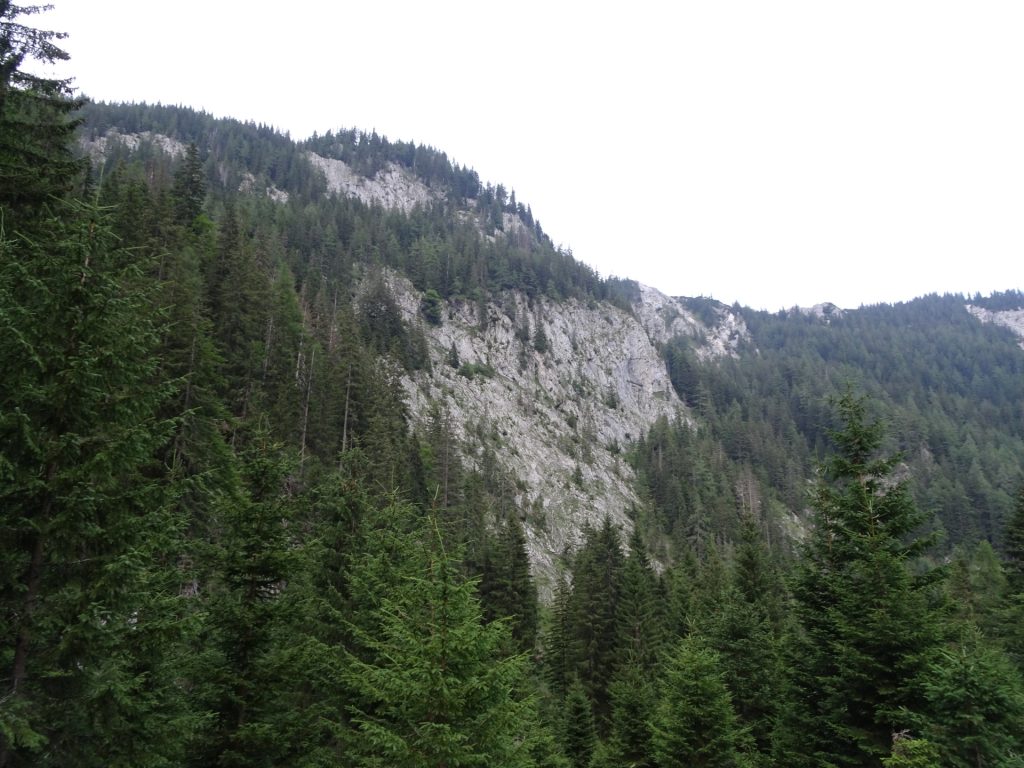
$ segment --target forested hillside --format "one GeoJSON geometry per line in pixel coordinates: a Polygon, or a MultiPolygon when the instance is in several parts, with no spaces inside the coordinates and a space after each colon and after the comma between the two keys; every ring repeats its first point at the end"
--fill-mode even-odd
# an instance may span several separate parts
{"type": "MultiPolygon", "coordinates": [[[[1014,291],[989,297],[929,296],[901,304],[871,306],[823,313],[795,310],[773,314],[738,308],[750,333],[736,356],[719,358],[711,366],[698,360],[691,340],[677,336],[666,345],[665,355],[675,389],[706,426],[706,432],[660,425],[640,448],[640,459],[663,515],[694,507],[680,495],[697,493],[713,502],[722,495],[700,481],[671,491],[672,473],[651,472],[650,451],[666,449],[703,455],[685,461],[704,465],[719,446],[734,479],[719,504],[731,505],[730,487],[743,485],[745,498],[756,496],[775,509],[769,521],[806,505],[806,482],[828,447],[829,396],[849,385],[870,398],[878,416],[890,423],[889,447],[903,452],[904,472],[918,504],[929,513],[929,523],[942,528],[945,549],[985,540],[998,546],[1022,477],[1021,449],[1024,438],[1024,360],[1019,337],[1005,327],[980,322],[967,308],[975,306],[1009,309],[1024,307],[1024,296],[1014,291]]],[[[714,302],[689,300],[704,313],[716,311],[714,302]]],[[[697,516],[690,526],[707,523],[707,516],[697,516]]]]}
{"type": "Polygon", "coordinates": [[[30,75],[32,63],[64,58],[58,34],[36,29],[36,10],[0,0],[0,484],[0,766],[1005,766],[1024,765],[1024,497],[1022,487],[1024,354],[1009,329],[981,323],[967,303],[1002,312],[1022,307],[1021,295],[932,298],[824,315],[760,313],[699,299],[660,303],[657,334],[639,285],[601,276],[551,244],[530,206],[434,149],[345,128],[297,143],[269,128],[172,106],[80,104],[66,83],[30,75]],[[509,457],[518,451],[494,425],[454,425],[451,404],[506,372],[438,346],[459,319],[479,347],[493,324],[510,330],[510,363],[539,390],[566,367],[577,400],[521,404],[548,417],[572,466],[573,499],[596,492],[601,451],[630,468],[634,506],[581,531],[557,560],[550,602],[538,601],[531,545],[559,516],[540,513],[509,457]],[[623,383],[661,415],[649,430],[601,444],[578,415],[627,411],[619,389],[590,390],[574,356],[595,345],[563,330],[566,316],[650,336],[675,393],[623,383]],[[409,395],[448,387],[443,398],[411,408],[409,395]]]}

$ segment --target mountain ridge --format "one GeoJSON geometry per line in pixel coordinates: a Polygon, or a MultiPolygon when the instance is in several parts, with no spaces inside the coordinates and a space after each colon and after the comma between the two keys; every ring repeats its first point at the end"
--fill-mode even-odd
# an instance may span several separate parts
{"type": "MultiPolygon", "coordinates": [[[[773,437],[765,437],[755,450],[733,446],[732,433],[763,431],[751,421],[762,406],[715,372],[726,364],[738,372],[785,352],[763,329],[786,336],[794,354],[813,338],[828,378],[830,337],[842,337],[874,311],[902,312],[901,305],[841,309],[829,303],[772,315],[702,297],[672,297],[628,280],[603,280],[568,254],[553,249],[529,209],[499,186],[481,185],[473,172],[450,164],[443,153],[350,130],[299,145],[244,125],[241,147],[205,145],[210,181],[284,207],[335,197],[379,209],[390,227],[413,228],[409,253],[383,269],[387,288],[401,311],[401,322],[425,343],[426,360],[400,374],[413,430],[424,430],[441,407],[453,419],[466,461],[479,468],[482,450],[496,450],[515,487],[513,501],[526,523],[531,560],[548,589],[555,582],[565,556],[605,515],[627,530],[639,519],[650,536],[670,535],[665,525],[651,524],[643,489],[653,481],[628,455],[660,419],[713,431],[731,469],[719,466],[738,488],[743,465],[761,452],[785,450],[799,456],[788,471],[809,477],[822,424],[799,427],[802,448],[782,436],[790,428],[777,411],[773,437]],[[460,277],[453,274],[449,237],[468,226],[461,238],[480,237],[500,259],[517,249],[528,271],[515,273],[480,260],[460,277]],[[585,295],[562,279],[573,270],[582,271],[585,295]],[[429,234],[428,219],[445,229],[441,239],[429,234]],[[239,167],[232,155],[258,158],[239,167]],[[832,330],[810,333],[807,321],[832,330]]],[[[227,140],[222,124],[207,117],[156,110],[150,121],[125,119],[147,107],[97,107],[109,124],[83,134],[83,147],[93,159],[127,153],[166,152],[176,162],[187,139],[227,140]],[[191,134],[173,137],[154,129],[167,115],[199,121],[191,134]]],[[[791,533],[804,508],[792,476],[786,492],[768,475],[761,476],[764,524],[791,533]]],[[[961,296],[960,306],[974,321],[1006,319],[1017,309],[977,309],[961,296]]],[[[371,273],[356,271],[351,280],[354,303],[371,273]]],[[[883,387],[879,391],[895,414],[903,413],[883,387]]],[[[1009,493],[1005,477],[998,481],[1002,506],[1009,493]]],[[[784,387],[807,386],[790,377],[784,387]]],[[[721,486],[714,495],[740,493],[721,486]]],[[[707,514],[694,507],[686,516],[707,514]]],[[[826,397],[815,384],[813,397],[826,397]]],[[[733,522],[716,532],[724,537],[733,522]]]]}

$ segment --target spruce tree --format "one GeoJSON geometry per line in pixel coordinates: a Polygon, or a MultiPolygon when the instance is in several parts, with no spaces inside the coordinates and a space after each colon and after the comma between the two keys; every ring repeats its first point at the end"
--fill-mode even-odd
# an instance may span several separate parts
{"type": "Polygon", "coordinates": [[[660,768],[732,768],[743,764],[738,745],[742,733],[737,724],[729,693],[722,679],[716,654],[707,648],[699,638],[692,637],[679,640],[667,657],[659,679],[659,698],[651,722],[653,751],[656,765],[660,768]]]}
{"type": "Polygon", "coordinates": [[[185,158],[175,174],[171,195],[174,203],[174,212],[176,223],[187,228],[191,228],[202,211],[206,196],[206,181],[196,143],[190,143],[186,149],[185,158]]]}
{"type": "Polygon", "coordinates": [[[622,570],[620,607],[617,617],[617,630],[622,655],[629,655],[648,673],[654,669],[665,639],[665,607],[659,597],[658,582],[639,531],[635,527],[629,539],[630,551],[622,570]]]}
{"type": "Polygon", "coordinates": [[[1024,486],[1018,489],[1014,508],[1012,514],[1007,522],[1003,536],[1004,545],[1003,547],[1007,578],[1010,595],[1024,593],[1024,486]]]}
{"type": "Polygon", "coordinates": [[[738,589],[734,587],[726,591],[718,612],[707,627],[709,645],[718,653],[723,679],[731,694],[739,725],[746,728],[764,761],[770,756],[772,734],[775,727],[781,689],[782,668],[778,640],[774,634],[763,606],[753,605],[743,599],[738,589]]]}
{"type": "Polygon", "coordinates": [[[366,521],[371,528],[364,553],[353,558],[348,574],[353,611],[350,626],[351,637],[343,673],[351,725],[345,746],[346,761],[355,766],[390,766],[412,768],[429,765],[510,766],[532,765],[533,736],[524,730],[534,724],[529,701],[524,698],[525,671],[522,657],[506,655],[507,630],[501,622],[484,623],[474,584],[460,576],[458,564],[443,550],[441,537],[433,519],[412,526],[409,510],[392,509],[377,523],[366,521]]]}
{"type": "Polygon", "coordinates": [[[578,679],[574,679],[568,689],[564,705],[563,748],[572,768],[588,768],[597,743],[592,705],[584,687],[578,679]]]}
{"type": "Polygon", "coordinates": [[[901,708],[920,705],[920,696],[914,685],[926,656],[940,640],[934,588],[935,574],[919,566],[919,555],[931,542],[914,534],[925,518],[911,500],[906,485],[893,479],[898,456],[879,456],[883,433],[881,424],[868,422],[866,401],[847,393],[837,401],[843,427],[832,434],[838,450],[827,462],[814,501],[813,527],[794,580],[795,614],[799,627],[792,636],[787,663],[790,673],[789,707],[779,739],[777,759],[791,765],[878,765],[891,749],[891,734],[902,729],[901,708]]]}
{"type": "Polygon", "coordinates": [[[781,621],[781,586],[775,579],[767,560],[767,555],[751,520],[743,524],[741,542],[729,573],[729,585],[722,594],[718,609],[701,625],[710,644],[719,654],[724,680],[732,696],[739,723],[747,729],[763,762],[768,758],[781,695],[783,671],[780,654],[780,634],[776,623],[781,621]]]}
{"type": "Polygon", "coordinates": [[[139,749],[149,756],[124,759],[152,765],[173,755],[186,731],[164,660],[175,650],[175,618],[182,609],[174,563],[182,522],[172,512],[155,455],[170,435],[171,422],[157,417],[171,389],[160,381],[156,330],[141,263],[116,246],[102,213],[91,206],[62,202],[58,216],[38,221],[33,235],[0,240],[0,356],[6,367],[0,382],[0,537],[5,543],[0,556],[0,673],[4,692],[0,699],[0,765],[101,765],[139,749]],[[162,644],[147,639],[151,633],[164,634],[162,644]]]}
{"type": "Polygon", "coordinates": [[[525,537],[521,522],[513,518],[505,523],[486,554],[483,572],[480,583],[481,600],[488,620],[507,619],[518,650],[528,653],[534,652],[537,638],[538,610],[537,592],[531,575],[525,537]]]}
{"type": "Polygon", "coordinates": [[[543,670],[548,686],[557,697],[564,698],[573,679],[576,654],[570,603],[572,594],[571,586],[563,577],[555,587],[550,613],[550,619],[543,637],[543,670]]]}
{"type": "Polygon", "coordinates": [[[941,764],[941,755],[938,747],[925,739],[897,735],[894,741],[891,756],[882,759],[883,768],[933,768],[941,764]]]}
{"type": "Polygon", "coordinates": [[[618,530],[606,517],[600,528],[590,531],[573,567],[572,595],[569,604],[571,631],[570,639],[575,671],[591,699],[599,734],[607,734],[611,709],[608,688],[621,655],[620,635],[618,631],[618,615],[621,607],[622,573],[625,564],[618,530]]]}
{"type": "Polygon", "coordinates": [[[1024,760],[1024,682],[1019,671],[1013,668],[1000,648],[989,643],[976,628],[968,624],[962,628],[956,644],[934,652],[920,678],[924,701],[922,713],[913,717],[914,731],[936,746],[942,757],[941,765],[953,768],[973,768],[977,766],[1014,766],[1013,756],[1024,760]]]}
{"type": "Polygon", "coordinates": [[[651,720],[656,701],[656,687],[651,670],[646,669],[640,657],[628,651],[625,659],[620,663],[609,687],[611,710],[610,732],[602,750],[602,765],[613,766],[627,765],[642,768],[653,764],[651,740],[651,720]]]}
{"type": "Polygon", "coordinates": [[[66,37],[65,33],[35,29],[23,23],[21,18],[46,10],[46,6],[23,6],[14,4],[12,0],[0,0],[0,213],[4,214],[6,227],[29,228],[42,205],[68,192],[83,168],[71,153],[74,132],[80,122],[71,116],[83,103],[73,97],[69,81],[38,76],[27,71],[25,65],[32,61],[50,64],[70,58],[56,42],[66,37]]]}
{"type": "Polygon", "coordinates": [[[307,577],[305,550],[295,527],[297,506],[286,485],[294,459],[259,433],[242,454],[240,464],[241,483],[235,489],[223,489],[217,516],[219,524],[211,555],[213,570],[204,588],[204,606],[208,614],[188,675],[198,711],[208,714],[205,728],[191,746],[191,765],[266,766],[292,762],[291,748],[302,739],[297,723],[284,724],[282,709],[289,703],[296,712],[292,692],[299,689],[304,672],[293,663],[298,660],[297,650],[304,646],[312,617],[302,613],[303,602],[293,595],[307,577]]]}

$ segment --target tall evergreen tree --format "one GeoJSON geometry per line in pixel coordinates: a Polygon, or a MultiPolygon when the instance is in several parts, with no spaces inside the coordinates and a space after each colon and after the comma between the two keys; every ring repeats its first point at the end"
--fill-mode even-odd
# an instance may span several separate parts
{"type": "Polygon", "coordinates": [[[976,628],[966,625],[956,643],[933,654],[920,678],[925,703],[922,714],[913,718],[914,731],[936,746],[942,756],[941,765],[951,768],[974,768],[978,766],[1019,766],[1024,760],[1024,681],[1019,671],[1013,668],[999,648],[989,644],[976,628]]]}
{"type": "Polygon", "coordinates": [[[206,196],[206,184],[201,160],[195,143],[190,143],[187,148],[184,160],[174,176],[174,182],[171,195],[174,203],[174,212],[176,221],[180,226],[191,227],[202,211],[206,196]]]}
{"type": "Polygon", "coordinates": [[[71,150],[74,132],[80,121],[71,116],[82,102],[72,96],[69,81],[38,76],[27,71],[25,65],[31,61],[49,64],[70,58],[56,42],[66,37],[65,33],[40,30],[24,24],[20,18],[46,10],[45,6],[20,6],[9,0],[0,0],[0,212],[5,213],[5,227],[27,228],[42,204],[69,191],[82,169],[71,150]]]}
{"type": "Polygon", "coordinates": [[[572,768],[589,768],[597,743],[593,710],[591,702],[583,685],[578,679],[574,679],[569,686],[566,696],[564,708],[563,741],[563,748],[572,768]]]}
{"type": "Polygon", "coordinates": [[[504,655],[508,642],[502,622],[484,623],[473,583],[460,577],[458,565],[442,550],[440,533],[431,521],[403,534],[409,513],[391,512],[373,538],[389,540],[391,550],[375,548],[355,558],[349,576],[357,611],[351,628],[353,639],[344,674],[352,729],[345,758],[353,765],[418,768],[425,765],[504,766],[531,766],[532,735],[522,730],[533,725],[528,702],[523,697],[524,673],[522,657],[504,655]],[[377,592],[383,581],[395,585],[389,592],[377,592]]]}
{"type": "Polygon", "coordinates": [[[737,725],[729,693],[722,679],[716,654],[705,647],[699,638],[691,637],[680,640],[668,655],[660,678],[658,703],[652,721],[652,741],[655,763],[660,768],[734,768],[742,764],[738,746],[742,732],[737,725]]]}
{"type": "Polygon", "coordinates": [[[481,600],[488,620],[506,618],[510,622],[512,635],[518,649],[529,654],[536,647],[538,618],[538,604],[536,588],[530,573],[530,565],[522,524],[514,517],[503,525],[487,554],[480,583],[481,600]]]}
{"type": "Polygon", "coordinates": [[[140,263],[115,245],[101,212],[87,206],[63,202],[59,215],[39,223],[37,236],[0,240],[0,354],[6,369],[0,384],[0,537],[5,542],[0,559],[0,668],[4,693],[0,700],[0,765],[59,764],[99,765],[130,749],[142,727],[166,740],[149,744],[150,755],[138,764],[156,764],[173,749],[174,726],[162,731],[159,724],[177,716],[174,705],[154,700],[154,691],[168,685],[144,659],[139,641],[169,618],[178,587],[172,563],[181,522],[171,515],[154,456],[170,435],[170,423],[157,417],[170,389],[158,379],[157,334],[140,263]]]}
{"type": "Polygon", "coordinates": [[[727,591],[715,617],[708,625],[708,643],[718,654],[723,680],[730,692],[739,725],[746,729],[752,738],[762,764],[767,764],[780,699],[782,670],[778,641],[762,606],[752,605],[743,599],[738,589],[734,587],[727,591]]]}
{"type": "Polygon", "coordinates": [[[549,687],[556,696],[564,698],[574,678],[575,655],[571,612],[571,586],[563,577],[555,587],[550,613],[550,619],[543,637],[544,655],[544,673],[549,687]]]}
{"type": "Polygon", "coordinates": [[[1024,593],[1024,485],[1018,490],[1014,509],[1006,525],[1003,536],[1004,544],[1003,548],[1009,589],[1011,594],[1024,593]]]}
{"type": "Polygon", "coordinates": [[[719,654],[723,678],[731,693],[739,724],[748,731],[754,742],[760,763],[767,764],[781,696],[783,670],[780,656],[781,588],[774,580],[762,542],[758,539],[751,521],[746,521],[742,529],[742,539],[729,573],[729,584],[723,592],[717,610],[701,625],[709,643],[719,654]]]}
{"type": "Polygon", "coordinates": [[[938,747],[927,740],[905,736],[897,736],[894,742],[891,757],[883,758],[882,765],[886,768],[933,768],[941,764],[941,755],[938,747]]]}
{"type": "Polygon", "coordinates": [[[939,626],[933,591],[935,574],[917,567],[918,557],[930,541],[914,535],[924,518],[912,501],[905,485],[892,479],[899,457],[878,457],[883,435],[881,424],[868,422],[866,401],[847,393],[837,401],[843,428],[833,433],[838,450],[825,464],[824,480],[815,493],[813,527],[794,581],[795,611],[799,624],[787,662],[790,669],[790,706],[778,757],[789,765],[878,765],[891,749],[891,734],[902,729],[901,707],[913,708],[921,703],[914,685],[926,656],[939,642],[939,626]]]}
{"type": "Polygon", "coordinates": [[[657,579],[639,531],[634,527],[629,542],[629,554],[624,563],[621,581],[621,605],[617,615],[617,629],[621,654],[631,656],[647,673],[654,669],[665,640],[665,607],[660,599],[657,579]]]}
{"type": "Polygon", "coordinates": [[[585,542],[573,566],[572,593],[569,606],[571,626],[571,645],[576,671],[592,703],[599,733],[603,735],[607,733],[611,708],[608,689],[621,655],[620,635],[618,631],[618,614],[621,607],[622,574],[625,560],[621,548],[619,531],[606,517],[600,528],[588,532],[585,542]]]}
{"type": "Polygon", "coordinates": [[[303,646],[311,617],[301,613],[302,602],[293,599],[293,592],[304,580],[304,548],[295,526],[296,504],[287,486],[292,459],[278,447],[269,442],[262,434],[247,447],[241,462],[242,485],[221,498],[213,572],[206,587],[205,606],[209,615],[189,673],[197,707],[208,715],[207,726],[192,745],[191,764],[234,766],[278,765],[293,760],[293,748],[303,740],[297,727],[282,728],[281,708],[288,702],[297,710],[291,693],[299,687],[303,671],[290,665],[296,658],[293,649],[303,646]]]}
{"type": "Polygon", "coordinates": [[[600,760],[595,756],[595,762],[601,766],[620,766],[625,765],[642,768],[653,764],[651,721],[657,697],[652,671],[646,668],[640,656],[627,650],[625,658],[621,661],[609,686],[611,710],[609,735],[600,753],[600,760]]]}

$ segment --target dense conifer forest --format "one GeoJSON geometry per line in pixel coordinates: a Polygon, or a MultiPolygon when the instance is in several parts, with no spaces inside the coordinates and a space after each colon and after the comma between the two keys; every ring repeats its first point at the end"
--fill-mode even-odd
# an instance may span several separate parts
{"type": "MultiPolygon", "coordinates": [[[[981,325],[965,310],[966,297],[936,296],[820,317],[736,309],[751,332],[742,354],[708,362],[678,338],[662,348],[674,387],[695,417],[688,422],[661,420],[624,452],[635,469],[641,503],[630,532],[604,521],[563,557],[564,576],[549,604],[538,600],[515,483],[486,444],[467,462],[443,408],[414,428],[399,378],[431,365],[421,327],[404,320],[384,276],[402,273],[422,295],[422,323],[439,323],[439,305],[453,299],[475,303],[485,325],[487,301],[506,294],[610,304],[629,312],[639,289],[630,281],[603,277],[552,244],[530,207],[433,148],[344,128],[297,143],[267,126],[221,119],[180,106],[84,104],[65,82],[32,76],[32,63],[64,59],[59,34],[36,29],[36,10],[0,0],[0,674],[0,768],[27,766],[749,766],[1024,767],[1024,354],[1009,331],[981,325]],[[439,193],[406,211],[330,193],[308,150],[372,177],[391,163],[439,193]],[[100,138],[107,142],[101,156],[80,149],[100,138]],[[172,137],[184,151],[167,152],[159,137],[172,137]]],[[[968,300],[993,310],[1024,307],[1024,296],[1011,292],[968,300]]],[[[693,310],[713,318],[724,307],[694,298],[693,310]]],[[[527,331],[526,341],[541,352],[547,339],[527,331]]]]}

